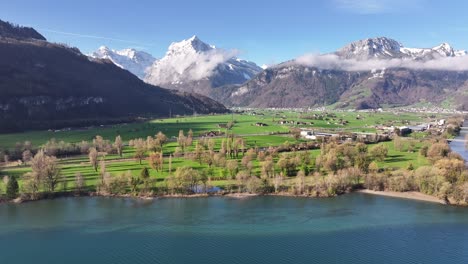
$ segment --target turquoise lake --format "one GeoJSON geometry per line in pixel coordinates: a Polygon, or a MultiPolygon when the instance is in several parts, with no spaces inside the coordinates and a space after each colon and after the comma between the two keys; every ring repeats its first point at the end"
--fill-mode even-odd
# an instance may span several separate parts
{"type": "Polygon", "coordinates": [[[351,194],[335,198],[323,199],[277,197],[257,197],[245,199],[235,199],[219,197],[183,199],[161,199],[150,201],[110,198],[67,198],[35,202],[17,205],[9,204],[0,205],[0,264],[27,263],[43,264],[64,263],[98,263],[102,264],[131,263],[344,263],[468,263],[468,208],[451,207],[437,204],[363,194],[351,194]]]}

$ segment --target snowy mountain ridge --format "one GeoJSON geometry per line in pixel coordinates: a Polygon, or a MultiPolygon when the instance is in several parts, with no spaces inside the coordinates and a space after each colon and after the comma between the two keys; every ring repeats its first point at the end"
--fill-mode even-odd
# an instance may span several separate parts
{"type": "Polygon", "coordinates": [[[145,79],[144,78],[146,74],[146,69],[152,65],[156,60],[151,54],[133,49],[114,50],[109,48],[105,46],[101,46],[98,50],[89,55],[90,57],[102,59],[106,59],[110,60],[115,64],[121,68],[129,71],[141,79],[145,79]]]}
{"type": "Polygon", "coordinates": [[[437,46],[430,48],[414,48],[404,47],[399,41],[384,37],[379,37],[375,38],[370,38],[357,41],[351,43],[333,53],[343,59],[369,60],[370,59],[393,59],[397,58],[419,60],[423,60],[423,61],[447,57],[455,57],[468,55],[465,50],[455,50],[452,46],[447,43],[443,43],[437,46]]]}
{"type": "Polygon", "coordinates": [[[162,59],[155,61],[153,65],[148,69],[145,81],[152,84],[170,88],[199,92],[203,94],[209,95],[209,88],[217,87],[229,84],[240,84],[251,79],[251,78],[263,70],[254,63],[237,58],[237,51],[233,50],[224,50],[208,44],[200,40],[196,35],[190,38],[179,42],[175,42],[170,45],[166,54],[162,59]]]}

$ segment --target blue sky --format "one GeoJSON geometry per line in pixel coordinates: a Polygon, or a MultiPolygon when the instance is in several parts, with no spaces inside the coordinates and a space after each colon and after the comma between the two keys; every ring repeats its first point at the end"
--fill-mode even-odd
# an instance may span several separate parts
{"type": "Polygon", "coordinates": [[[352,41],[368,37],[385,36],[393,38],[408,46],[421,47],[431,47],[443,42],[448,42],[458,49],[468,49],[468,1],[392,0],[311,0],[265,1],[246,0],[226,1],[200,0],[196,1],[184,0],[175,1],[157,0],[128,1],[84,0],[76,1],[54,0],[16,0],[0,2],[0,19],[24,25],[33,26],[51,41],[66,43],[79,48],[87,54],[103,44],[115,49],[131,47],[148,51],[156,57],[162,57],[170,43],[198,35],[203,41],[227,49],[238,49],[242,57],[263,64],[276,63],[291,59],[306,53],[320,53],[332,51],[352,41]]]}

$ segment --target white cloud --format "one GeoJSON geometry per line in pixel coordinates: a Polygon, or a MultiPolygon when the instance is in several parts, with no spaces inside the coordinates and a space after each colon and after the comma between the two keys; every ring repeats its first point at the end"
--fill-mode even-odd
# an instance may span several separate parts
{"type": "Polygon", "coordinates": [[[410,59],[389,59],[391,60],[376,59],[364,60],[366,61],[351,59],[342,59],[333,54],[326,54],[322,55],[318,54],[306,54],[296,59],[295,62],[301,65],[323,69],[331,69],[351,71],[369,71],[375,69],[402,68],[406,68],[424,70],[436,70],[459,71],[468,71],[468,56],[452,57],[447,57],[426,61],[417,61],[410,59]]]}
{"type": "Polygon", "coordinates": [[[375,14],[386,13],[403,12],[408,11],[416,7],[420,7],[423,0],[333,0],[334,6],[340,9],[359,14],[375,14]]]}

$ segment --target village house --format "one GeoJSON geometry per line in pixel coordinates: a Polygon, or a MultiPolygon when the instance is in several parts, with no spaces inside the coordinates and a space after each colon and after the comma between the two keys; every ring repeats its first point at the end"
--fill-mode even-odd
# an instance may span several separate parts
{"type": "Polygon", "coordinates": [[[267,124],[259,122],[258,122],[254,125],[260,127],[264,127],[269,126],[267,124]]]}
{"type": "Polygon", "coordinates": [[[222,136],[224,133],[220,131],[208,131],[206,132],[202,133],[201,132],[200,137],[211,137],[222,136]]]}

